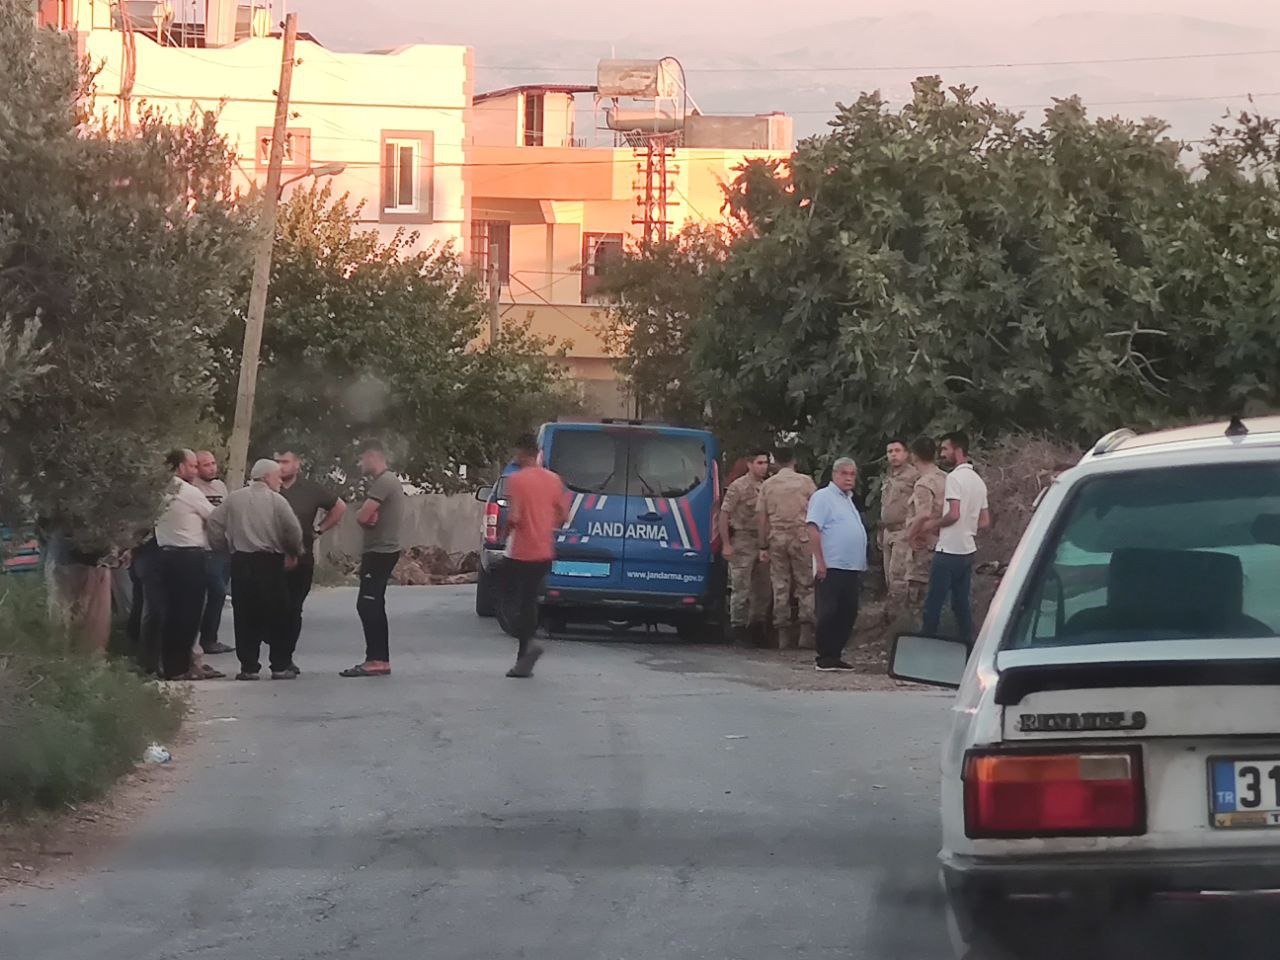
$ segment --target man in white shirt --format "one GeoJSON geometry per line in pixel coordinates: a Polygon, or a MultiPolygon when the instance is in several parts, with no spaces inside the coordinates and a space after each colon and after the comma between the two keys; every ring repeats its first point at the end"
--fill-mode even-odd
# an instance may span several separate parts
{"type": "MultiPolygon", "coordinates": [[[[204,654],[214,655],[231,652],[234,648],[219,641],[218,637],[230,576],[230,557],[221,551],[210,550],[206,556],[206,590],[204,608],[199,633],[199,645],[204,654]]],[[[224,482],[219,476],[219,464],[211,451],[198,451],[197,456],[197,475],[191,483],[207,498],[215,509],[226,499],[228,491],[224,482]]]]}
{"type": "Polygon", "coordinates": [[[163,509],[155,527],[156,541],[160,551],[160,582],[162,593],[163,624],[161,634],[160,669],[163,679],[200,680],[222,675],[193,660],[193,655],[203,610],[206,585],[206,554],[209,548],[204,524],[215,507],[191,482],[197,477],[197,459],[194,451],[184,449],[171,452],[165,461],[174,474],[164,497],[163,509]]]}
{"type": "Polygon", "coordinates": [[[922,525],[922,532],[939,531],[924,604],[923,633],[936,636],[939,628],[943,606],[949,596],[960,637],[969,646],[975,639],[971,603],[971,584],[977,532],[988,527],[990,523],[986,485],[973,469],[968,457],[969,439],[964,432],[954,432],[942,437],[939,457],[943,464],[952,466],[945,485],[945,506],[941,515],[929,519],[922,525]]]}

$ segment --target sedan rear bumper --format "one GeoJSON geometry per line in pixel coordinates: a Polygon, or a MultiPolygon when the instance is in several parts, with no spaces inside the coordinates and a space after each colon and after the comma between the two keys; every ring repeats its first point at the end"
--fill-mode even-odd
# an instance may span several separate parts
{"type": "Polygon", "coordinates": [[[1280,851],[1268,847],[1213,851],[1175,851],[1134,856],[1009,858],[994,859],[946,856],[941,859],[943,881],[949,893],[955,892],[978,899],[1045,896],[1098,898],[1113,892],[1127,898],[1135,896],[1197,894],[1209,891],[1222,894],[1280,890],[1280,851]]]}

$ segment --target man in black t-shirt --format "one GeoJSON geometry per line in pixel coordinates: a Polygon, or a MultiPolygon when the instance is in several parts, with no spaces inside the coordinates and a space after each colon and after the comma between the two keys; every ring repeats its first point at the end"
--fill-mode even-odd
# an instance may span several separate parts
{"type": "Polygon", "coordinates": [[[348,506],[336,493],[322,485],[301,475],[301,458],[287,447],[274,455],[281,468],[282,485],[280,491],[296,515],[302,528],[305,549],[295,565],[287,568],[286,577],[289,593],[290,615],[285,643],[287,651],[295,649],[301,632],[303,606],[311,588],[314,574],[314,544],[315,538],[337,525],[345,513],[348,506]],[[322,512],[324,517],[317,524],[317,518],[322,512]]]}

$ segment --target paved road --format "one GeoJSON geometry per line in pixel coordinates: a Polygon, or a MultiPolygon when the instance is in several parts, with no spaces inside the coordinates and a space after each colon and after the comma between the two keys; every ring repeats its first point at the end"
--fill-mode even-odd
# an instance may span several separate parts
{"type": "Polygon", "coordinates": [[[299,681],[202,686],[191,778],[152,808],[93,874],[0,901],[0,957],[59,960],[418,958],[434,960],[684,960],[776,960],[783,957],[929,960],[948,957],[934,885],[936,749],[948,701],[932,694],[775,691],[735,680],[733,652],[724,651],[725,673],[691,672],[677,645],[556,641],[531,681],[506,680],[513,643],[473,614],[467,588],[410,588],[391,591],[395,677],[344,681],[333,674],[359,657],[351,590],[322,591],[313,596],[299,661],[307,672],[299,681]]]}

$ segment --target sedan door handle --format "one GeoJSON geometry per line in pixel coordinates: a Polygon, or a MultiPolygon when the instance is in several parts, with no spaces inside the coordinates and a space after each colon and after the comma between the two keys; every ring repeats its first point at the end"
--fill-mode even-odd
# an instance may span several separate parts
{"type": "Polygon", "coordinates": [[[637,516],[637,520],[648,522],[654,522],[662,519],[662,514],[652,511],[650,511],[637,516]]]}

